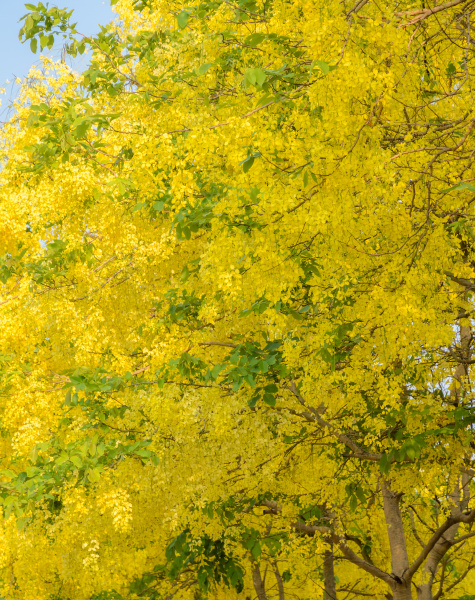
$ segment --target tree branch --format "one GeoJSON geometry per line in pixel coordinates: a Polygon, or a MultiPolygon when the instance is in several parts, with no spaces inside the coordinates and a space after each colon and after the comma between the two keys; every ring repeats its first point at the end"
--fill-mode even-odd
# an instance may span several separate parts
{"type": "Polygon", "coordinates": [[[404,27],[417,23],[423,20],[432,15],[457,5],[463,3],[467,2],[469,0],[453,0],[445,4],[440,5],[433,8],[415,9],[396,13],[396,16],[403,17],[407,16],[411,16],[414,18],[412,20],[404,24],[404,27]]]}
{"type": "Polygon", "coordinates": [[[470,523],[474,521],[475,517],[475,508],[468,513],[462,513],[457,516],[451,516],[436,530],[424,548],[409,569],[408,574],[410,578],[416,573],[438,541],[448,529],[454,525],[461,523],[470,523]]]}
{"type": "Polygon", "coordinates": [[[354,457],[366,460],[379,462],[382,458],[382,454],[371,453],[362,449],[347,436],[339,431],[332,425],[321,417],[320,412],[324,412],[323,407],[318,410],[308,406],[303,398],[298,392],[295,382],[292,382],[288,388],[297,399],[301,405],[310,410],[313,416],[313,420],[317,422],[321,426],[327,428],[330,433],[342,443],[353,451],[354,457]]]}

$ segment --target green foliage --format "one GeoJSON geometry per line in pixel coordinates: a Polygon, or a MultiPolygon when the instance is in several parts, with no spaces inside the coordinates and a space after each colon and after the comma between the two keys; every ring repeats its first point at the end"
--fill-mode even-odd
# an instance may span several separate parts
{"type": "Polygon", "coordinates": [[[40,1],[38,5],[30,4],[24,4],[29,12],[19,19],[25,23],[19,33],[19,39],[23,42],[30,41],[31,50],[36,54],[38,41],[39,39],[41,51],[45,48],[51,49],[54,43],[55,34],[62,33],[64,38],[68,37],[68,31],[75,32],[75,24],[70,24],[70,18],[73,14],[73,10],[61,9],[55,6],[50,8],[48,3],[44,4],[40,1]]]}
{"type": "Polygon", "coordinates": [[[190,535],[189,531],[185,530],[176,537],[166,548],[167,568],[170,577],[175,578],[191,564],[196,569],[198,586],[204,591],[209,591],[212,585],[222,582],[227,586],[235,588],[238,593],[242,591],[244,572],[238,561],[226,549],[225,539],[212,540],[209,536],[203,536],[198,539],[193,539],[190,535]]]}

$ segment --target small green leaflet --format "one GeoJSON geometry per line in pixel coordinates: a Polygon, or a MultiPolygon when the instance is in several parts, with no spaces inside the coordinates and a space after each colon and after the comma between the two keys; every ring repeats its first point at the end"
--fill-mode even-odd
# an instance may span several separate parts
{"type": "Polygon", "coordinates": [[[259,68],[252,69],[248,69],[246,70],[244,79],[246,83],[252,85],[260,87],[263,85],[266,80],[266,74],[263,69],[259,68]]]}
{"type": "Polygon", "coordinates": [[[183,11],[177,15],[177,22],[180,29],[184,29],[186,26],[188,22],[189,18],[189,14],[187,11],[183,11]]]}
{"type": "Polygon", "coordinates": [[[78,468],[81,468],[82,466],[82,461],[80,457],[76,455],[70,457],[70,461],[78,468]]]}
{"type": "Polygon", "coordinates": [[[331,71],[337,68],[337,66],[335,65],[331,65],[324,61],[316,60],[314,60],[311,65],[310,68],[310,73],[312,72],[315,65],[317,65],[323,73],[325,75],[326,75],[331,71]]]}
{"type": "Polygon", "coordinates": [[[466,182],[462,182],[455,185],[449,188],[442,190],[441,189],[441,193],[446,193],[452,191],[461,191],[465,190],[473,192],[475,192],[475,184],[466,182]]]}
{"type": "Polygon", "coordinates": [[[212,65],[213,67],[213,63],[206,63],[197,68],[195,72],[198,76],[204,75],[210,68],[212,65]]]}
{"type": "Polygon", "coordinates": [[[316,63],[325,75],[327,75],[330,70],[330,65],[328,65],[328,63],[321,61],[317,60],[316,63]]]}
{"type": "Polygon", "coordinates": [[[89,480],[90,481],[93,483],[95,483],[99,481],[100,480],[100,476],[99,471],[97,468],[92,468],[87,470],[87,472],[89,480]]]}
{"type": "Polygon", "coordinates": [[[250,169],[252,166],[254,162],[254,158],[255,157],[251,156],[242,163],[244,173],[247,173],[250,169]]]}
{"type": "Polygon", "coordinates": [[[245,43],[252,46],[255,46],[262,42],[265,38],[266,40],[266,35],[261,33],[254,33],[249,36],[245,39],[245,43]]]}
{"type": "Polygon", "coordinates": [[[453,63],[451,62],[447,65],[446,74],[449,78],[450,77],[456,73],[457,69],[453,63]]]}
{"type": "Polygon", "coordinates": [[[244,160],[240,163],[240,167],[242,164],[243,172],[246,173],[249,171],[253,164],[255,159],[261,156],[261,153],[257,152],[259,153],[255,153],[244,160]]]}

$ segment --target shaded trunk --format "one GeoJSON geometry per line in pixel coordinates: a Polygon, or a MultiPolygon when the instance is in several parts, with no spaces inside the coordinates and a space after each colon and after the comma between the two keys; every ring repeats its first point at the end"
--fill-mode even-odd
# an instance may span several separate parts
{"type": "Polygon", "coordinates": [[[279,571],[277,562],[275,562],[275,574],[278,587],[279,595],[279,600],[285,600],[285,594],[283,582],[282,578],[279,571]]]}
{"type": "MultiPolygon", "coordinates": [[[[451,547],[458,531],[459,524],[454,524],[443,534],[429,554],[424,565],[423,572],[422,582],[417,589],[417,596],[418,600],[433,600],[433,590],[434,580],[441,562],[444,556],[451,547]]],[[[451,516],[457,516],[462,512],[467,510],[470,497],[469,489],[470,477],[464,473],[461,478],[461,483],[457,482],[454,490],[450,496],[450,508],[451,516]]]]}
{"type": "Polygon", "coordinates": [[[404,577],[409,568],[409,562],[405,539],[405,534],[399,507],[400,495],[393,492],[389,487],[388,482],[383,480],[381,486],[383,497],[384,512],[391,553],[393,574],[397,583],[398,578],[404,584],[404,577]]]}
{"type": "Polygon", "coordinates": [[[423,570],[423,582],[417,587],[417,596],[418,600],[433,600],[433,589],[434,581],[438,568],[440,562],[445,554],[451,546],[452,542],[455,537],[459,525],[457,524],[449,528],[432,550],[428,557],[423,570]]]}
{"type": "Polygon", "coordinates": [[[400,495],[391,490],[387,481],[382,480],[381,485],[385,518],[390,547],[394,582],[391,587],[394,600],[412,600],[411,587],[411,581],[404,578],[409,569],[409,560],[406,545],[404,528],[399,507],[400,499],[400,495]]]}
{"type": "Polygon", "coordinates": [[[410,584],[405,585],[396,584],[392,590],[393,600],[412,600],[412,596],[411,591],[410,584]]]}
{"type": "Polygon", "coordinates": [[[334,559],[333,544],[334,543],[330,542],[330,548],[326,550],[325,549],[323,566],[324,582],[324,591],[323,600],[337,600],[335,579],[334,570],[334,559]]]}
{"type": "MultiPolygon", "coordinates": [[[[455,524],[447,530],[434,547],[427,558],[422,572],[423,574],[422,583],[417,587],[418,600],[433,600],[433,589],[434,581],[439,565],[447,551],[449,550],[456,535],[459,525],[455,524]]],[[[465,326],[460,326],[460,348],[462,361],[457,366],[454,375],[450,396],[453,404],[458,405],[461,401],[463,390],[463,380],[468,374],[468,370],[467,363],[470,358],[471,327],[465,326]]],[[[460,488],[458,481],[451,495],[450,510],[452,516],[456,516],[467,509],[470,497],[469,488],[469,479],[468,475],[462,475],[460,488]]]]}
{"type": "Polygon", "coordinates": [[[451,390],[451,399],[453,404],[459,404],[463,393],[463,380],[468,374],[468,367],[467,362],[470,358],[471,327],[465,326],[460,326],[460,343],[461,361],[457,366],[454,375],[451,390]]]}
{"type": "Polygon", "coordinates": [[[257,563],[256,563],[253,569],[252,573],[252,577],[254,586],[257,596],[259,600],[267,600],[267,597],[265,591],[264,583],[263,583],[259,567],[257,563]]]}

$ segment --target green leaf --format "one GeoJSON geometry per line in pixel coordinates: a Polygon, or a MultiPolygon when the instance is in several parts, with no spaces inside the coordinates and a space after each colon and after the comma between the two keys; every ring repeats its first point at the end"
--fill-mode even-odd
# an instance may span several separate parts
{"type": "Polygon", "coordinates": [[[260,555],[262,550],[259,542],[256,542],[253,546],[251,550],[251,553],[254,559],[257,559],[260,555]]]}
{"type": "Polygon", "coordinates": [[[252,408],[256,405],[258,400],[259,400],[259,396],[258,394],[254,394],[248,402],[248,406],[251,408],[252,408]]]}
{"type": "Polygon", "coordinates": [[[83,120],[83,121],[79,123],[73,132],[73,134],[76,139],[80,139],[84,137],[91,125],[91,123],[85,120],[83,120]]]}
{"type": "Polygon", "coordinates": [[[263,69],[259,68],[252,69],[247,69],[245,73],[245,82],[248,84],[261,87],[266,80],[266,75],[263,69]]]}
{"type": "Polygon", "coordinates": [[[10,478],[13,479],[17,477],[17,474],[14,472],[10,470],[2,470],[1,472],[0,470],[0,475],[2,475],[10,478]]]}
{"type": "Polygon", "coordinates": [[[97,468],[92,468],[94,469],[88,469],[87,473],[88,475],[89,480],[93,483],[95,483],[99,481],[100,480],[100,476],[99,471],[97,468]]]}
{"type": "Polygon", "coordinates": [[[188,22],[189,18],[189,14],[187,11],[183,11],[177,15],[177,22],[180,29],[184,29],[186,26],[188,22]]]}
{"type": "Polygon", "coordinates": [[[68,461],[69,460],[69,456],[67,453],[63,452],[57,460],[56,458],[55,464],[59,466],[68,461]]]}
{"type": "Polygon", "coordinates": [[[81,468],[83,465],[82,461],[80,457],[76,455],[70,457],[70,461],[78,468],[81,468]]]}
{"type": "Polygon", "coordinates": [[[442,190],[441,189],[441,193],[446,193],[452,191],[458,191],[469,190],[467,191],[475,192],[475,184],[466,182],[464,182],[455,185],[449,188],[442,190]]]}
{"type": "Polygon", "coordinates": [[[36,38],[32,38],[30,42],[30,48],[32,52],[36,54],[37,50],[38,43],[36,38]]]}
{"type": "Polygon", "coordinates": [[[153,210],[157,212],[161,212],[163,210],[164,206],[164,202],[162,201],[158,201],[153,204],[153,210]]]}
{"type": "Polygon", "coordinates": [[[64,402],[66,406],[70,406],[71,404],[71,396],[72,390],[73,389],[69,388],[66,394],[65,401],[66,402],[64,402]]]}
{"type": "Polygon", "coordinates": [[[185,266],[182,270],[180,277],[180,281],[181,283],[185,283],[189,277],[189,275],[190,273],[187,265],[185,265],[185,266]]]}
{"type": "Polygon", "coordinates": [[[214,380],[216,380],[219,374],[224,367],[224,365],[218,364],[211,369],[211,375],[214,380]]]}
{"type": "Polygon", "coordinates": [[[246,375],[245,379],[252,388],[254,388],[256,385],[256,383],[254,379],[252,374],[250,373],[247,375],[246,375]]]}
{"type": "Polygon", "coordinates": [[[137,455],[146,458],[150,458],[152,454],[152,452],[148,450],[144,449],[139,449],[135,451],[136,456],[137,455]]]}
{"type": "Polygon", "coordinates": [[[454,412],[454,419],[457,420],[461,420],[470,416],[470,412],[464,407],[457,407],[454,412]]]}
{"type": "Polygon", "coordinates": [[[327,75],[330,70],[330,65],[327,63],[323,61],[315,60],[316,63],[324,74],[325,75],[327,75]]]}
{"type": "Polygon", "coordinates": [[[450,62],[447,67],[446,72],[447,76],[449,77],[456,73],[457,70],[455,66],[452,62],[450,62]]]}
{"type": "Polygon", "coordinates": [[[358,486],[355,491],[355,494],[357,497],[361,502],[365,502],[366,498],[366,497],[362,488],[358,486]]]}
{"type": "Polygon", "coordinates": [[[213,65],[213,63],[206,63],[197,68],[196,71],[195,71],[198,76],[204,75],[213,65]]]}
{"type": "Polygon", "coordinates": [[[243,172],[246,173],[248,172],[253,165],[255,158],[254,160],[254,156],[251,156],[242,163],[243,172]]]}
{"type": "Polygon", "coordinates": [[[255,159],[261,156],[261,152],[257,152],[242,161],[241,161],[240,165],[242,165],[244,173],[246,173],[249,171],[253,164],[255,159]]]}
{"type": "Polygon", "coordinates": [[[388,474],[391,466],[391,462],[389,456],[385,454],[384,453],[379,462],[380,471],[385,474],[388,474]]]}
{"type": "Polygon", "coordinates": [[[259,33],[254,33],[249,36],[245,39],[245,43],[252,46],[255,46],[262,42],[266,37],[265,34],[259,33]]]}
{"type": "Polygon", "coordinates": [[[292,576],[290,570],[287,569],[287,570],[282,573],[282,575],[281,575],[284,582],[289,582],[292,576]]]}
{"type": "Polygon", "coordinates": [[[254,86],[257,80],[256,76],[255,69],[247,69],[245,73],[245,81],[254,86]]]}
{"type": "Polygon", "coordinates": [[[266,75],[263,69],[259,68],[257,69],[255,69],[256,81],[256,83],[261,87],[266,80],[266,75]]]}
{"type": "Polygon", "coordinates": [[[275,397],[272,394],[266,393],[263,395],[263,399],[269,406],[273,407],[276,405],[276,401],[275,397]]]}

